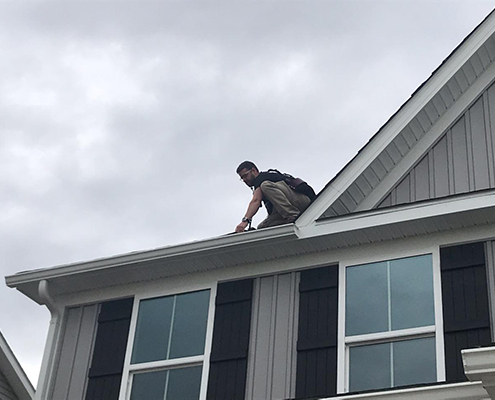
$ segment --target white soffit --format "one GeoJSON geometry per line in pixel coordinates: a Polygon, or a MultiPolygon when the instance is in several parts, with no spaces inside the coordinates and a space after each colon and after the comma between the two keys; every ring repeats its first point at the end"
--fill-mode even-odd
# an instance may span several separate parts
{"type": "MultiPolygon", "coordinates": [[[[299,238],[306,238],[339,235],[349,232],[356,232],[362,234],[367,231],[371,233],[378,230],[382,227],[387,227],[394,226],[399,227],[399,231],[406,230],[411,230],[411,234],[418,234],[415,228],[411,229],[415,221],[425,226],[431,221],[438,231],[465,227],[474,225],[489,224],[495,222],[495,190],[486,190],[488,191],[477,192],[414,203],[379,209],[320,220],[313,225],[299,228],[298,234],[299,238]]],[[[404,237],[410,236],[404,233],[404,237]]],[[[427,231],[425,233],[432,233],[427,231]]]]}
{"type": "Polygon", "coordinates": [[[330,217],[370,209],[376,205],[385,195],[408,171],[419,158],[430,148],[441,135],[495,78],[495,38],[495,13],[492,12],[464,41],[398,111],[321,192],[313,204],[296,222],[298,227],[308,226],[321,217],[330,217]]]}
{"type": "Polygon", "coordinates": [[[20,400],[32,400],[34,396],[34,388],[20,365],[2,334],[0,333],[0,370],[6,378],[13,390],[20,400]]]}

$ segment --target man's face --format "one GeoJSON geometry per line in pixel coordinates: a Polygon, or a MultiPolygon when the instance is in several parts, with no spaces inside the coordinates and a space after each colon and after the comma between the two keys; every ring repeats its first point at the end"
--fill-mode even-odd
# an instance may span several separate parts
{"type": "Polygon", "coordinates": [[[254,183],[256,176],[255,172],[257,172],[252,168],[248,169],[242,169],[239,173],[240,178],[247,186],[252,187],[254,183]]]}

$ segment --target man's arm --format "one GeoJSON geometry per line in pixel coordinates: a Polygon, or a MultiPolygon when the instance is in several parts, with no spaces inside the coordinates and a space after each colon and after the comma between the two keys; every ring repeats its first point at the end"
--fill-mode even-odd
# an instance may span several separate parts
{"type": "MultiPolygon", "coordinates": [[[[258,188],[253,192],[253,196],[248,206],[248,208],[245,214],[245,218],[251,220],[252,218],[257,212],[261,206],[262,197],[262,193],[260,188],[258,188]]],[[[236,233],[242,232],[245,230],[249,223],[247,221],[239,223],[235,229],[236,233]]]]}

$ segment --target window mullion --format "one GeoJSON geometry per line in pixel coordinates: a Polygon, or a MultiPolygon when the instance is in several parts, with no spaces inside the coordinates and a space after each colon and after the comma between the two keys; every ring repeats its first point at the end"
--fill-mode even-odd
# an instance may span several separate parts
{"type": "Polygon", "coordinates": [[[388,308],[388,330],[392,332],[392,313],[391,294],[391,272],[390,270],[391,264],[389,260],[387,263],[387,288],[388,308]]]}
{"type": "MultiPolygon", "coordinates": [[[[169,335],[168,342],[166,358],[167,360],[170,359],[170,354],[172,339],[172,335],[174,324],[176,308],[177,299],[177,295],[175,295],[174,298],[173,302],[171,319],[169,335]]],[[[167,375],[167,382],[168,380],[168,373],[167,375]]]]}
{"type": "Polygon", "coordinates": [[[170,374],[170,370],[168,370],[166,374],[165,383],[164,395],[164,399],[162,400],[166,400],[168,396],[167,397],[168,391],[169,380],[170,374]]]}
{"type": "Polygon", "coordinates": [[[389,387],[394,387],[394,365],[393,361],[394,357],[394,349],[393,342],[390,342],[390,370],[391,374],[390,379],[391,386],[389,387]]]}

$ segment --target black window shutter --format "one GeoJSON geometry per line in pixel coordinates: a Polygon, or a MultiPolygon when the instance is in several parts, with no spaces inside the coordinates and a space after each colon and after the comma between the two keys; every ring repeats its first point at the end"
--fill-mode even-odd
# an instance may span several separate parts
{"type": "Polygon", "coordinates": [[[445,348],[446,378],[447,382],[467,381],[464,372],[461,355],[461,349],[490,345],[491,340],[486,271],[485,260],[484,243],[473,243],[443,248],[440,251],[443,311],[445,348]]]}
{"type": "Polygon", "coordinates": [[[126,349],[133,303],[133,298],[105,302],[101,304],[94,350],[91,365],[88,376],[88,385],[86,393],[86,400],[118,400],[126,349]]]}
{"type": "Polygon", "coordinates": [[[212,400],[239,400],[244,399],[245,394],[249,340],[251,317],[251,311],[253,287],[253,279],[236,281],[219,284],[217,289],[215,314],[210,365],[207,399],[212,400]]]}
{"type": "Polygon", "coordinates": [[[338,312],[338,266],[327,266],[308,270],[301,272],[300,284],[299,319],[297,351],[296,398],[336,395],[337,375],[337,334],[338,312]]]}

